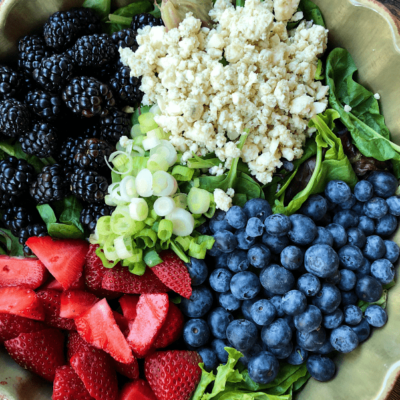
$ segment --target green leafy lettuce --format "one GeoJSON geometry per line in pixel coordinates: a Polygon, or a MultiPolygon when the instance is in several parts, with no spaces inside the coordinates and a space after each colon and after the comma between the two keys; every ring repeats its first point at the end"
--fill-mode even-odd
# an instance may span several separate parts
{"type": "Polygon", "coordinates": [[[7,229],[0,228],[0,242],[4,247],[0,246],[0,254],[4,255],[5,254],[9,255],[10,256],[24,256],[23,245],[20,244],[18,238],[12,235],[11,231],[7,229]]]}
{"type": "MultiPolygon", "coordinates": [[[[317,25],[326,26],[323,16],[318,6],[310,0],[301,0],[298,7],[298,11],[303,12],[304,19],[307,21],[313,21],[317,25]]],[[[294,22],[289,22],[287,26],[289,30],[297,27],[301,21],[294,22]]]]}

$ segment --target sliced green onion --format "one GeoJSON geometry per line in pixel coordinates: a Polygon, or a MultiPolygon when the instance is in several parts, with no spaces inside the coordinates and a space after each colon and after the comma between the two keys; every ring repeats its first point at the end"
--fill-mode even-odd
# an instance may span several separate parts
{"type": "Polygon", "coordinates": [[[172,235],[173,229],[173,222],[167,219],[162,219],[164,220],[161,220],[158,227],[158,231],[157,235],[160,240],[164,241],[169,240],[172,235]]]}
{"type": "Polygon", "coordinates": [[[214,237],[206,235],[201,235],[196,238],[196,242],[199,244],[206,243],[206,246],[207,250],[211,250],[215,242],[215,241],[214,237]]]}
{"type": "Polygon", "coordinates": [[[143,249],[147,247],[148,248],[152,248],[156,244],[157,238],[157,234],[152,229],[148,228],[147,229],[143,229],[139,232],[135,234],[135,238],[137,245],[138,248],[142,248],[143,249]]]}
{"type": "Polygon", "coordinates": [[[109,235],[106,240],[103,248],[104,254],[108,260],[110,260],[114,261],[118,259],[119,259],[116,249],[115,250],[114,240],[116,237],[116,235],[109,235]]]}
{"type": "Polygon", "coordinates": [[[148,137],[142,140],[142,144],[143,148],[147,151],[153,148],[154,148],[160,144],[160,140],[158,138],[154,137],[148,137]]]}
{"type": "Polygon", "coordinates": [[[204,259],[206,254],[207,249],[205,243],[198,244],[193,240],[190,244],[188,254],[190,256],[199,259],[204,259]]]}
{"type": "Polygon", "coordinates": [[[132,237],[130,236],[118,236],[114,241],[114,246],[117,253],[119,259],[126,259],[130,257],[132,257],[133,253],[132,252],[133,247],[132,244],[132,237]]]}
{"type": "Polygon", "coordinates": [[[173,224],[173,234],[177,236],[189,236],[193,232],[194,228],[194,219],[191,213],[183,209],[179,208],[175,208],[171,214],[167,215],[167,219],[171,220],[173,224]]]}
{"type": "Polygon", "coordinates": [[[131,176],[128,176],[124,177],[120,184],[120,190],[122,199],[126,201],[126,202],[130,202],[133,198],[137,198],[138,196],[135,183],[135,177],[131,176]]]}
{"type": "Polygon", "coordinates": [[[132,162],[132,175],[137,177],[137,176],[141,170],[146,168],[147,166],[148,157],[138,156],[139,157],[134,157],[131,162],[132,162]]]}
{"type": "Polygon", "coordinates": [[[161,241],[159,244],[161,249],[164,250],[169,249],[171,240],[169,239],[165,241],[161,241]]]}
{"type": "Polygon", "coordinates": [[[136,222],[130,217],[129,208],[128,206],[117,206],[117,207],[112,214],[111,219],[111,228],[113,233],[119,236],[131,235],[137,232],[137,230],[141,228],[145,224],[139,225],[140,223],[136,222]]]}
{"type": "Polygon", "coordinates": [[[153,130],[148,132],[147,133],[147,137],[150,138],[156,138],[160,140],[163,140],[168,139],[169,135],[164,132],[162,128],[157,128],[153,130]]]}
{"type": "Polygon", "coordinates": [[[150,268],[162,263],[163,261],[155,250],[148,250],[145,254],[143,260],[147,266],[151,267],[150,268]]]}
{"type": "Polygon", "coordinates": [[[154,119],[154,114],[149,112],[150,113],[146,113],[139,116],[138,120],[140,124],[142,133],[146,133],[152,130],[157,128],[158,126],[154,119]]]}
{"type": "Polygon", "coordinates": [[[195,171],[195,170],[184,166],[178,165],[177,165],[173,168],[172,173],[173,177],[174,176],[177,181],[182,181],[182,182],[191,180],[195,171]]]}
{"type": "MultiPolygon", "coordinates": [[[[143,253],[142,249],[137,248],[133,248],[132,251],[132,255],[124,260],[125,261],[129,264],[131,264],[131,265],[139,262],[142,261],[143,257],[143,253]]],[[[121,265],[126,266],[124,263],[121,265]]]]}
{"type": "Polygon", "coordinates": [[[189,236],[182,237],[180,236],[175,239],[175,242],[179,243],[182,248],[185,252],[188,251],[190,244],[193,240],[193,238],[189,236]]]}
{"type": "Polygon", "coordinates": [[[108,236],[106,235],[112,234],[111,225],[111,216],[103,216],[97,221],[96,230],[97,231],[99,235],[108,236]]]}
{"type": "Polygon", "coordinates": [[[138,194],[143,197],[149,197],[153,195],[153,188],[152,190],[153,182],[153,176],[150,170],[146,168],[141,170],[138,174],[136,178],[136,189],[138,194]]]}
{"type": "Polygon", "coordinates": [[[149,217],[145,219],[144,223],[148,226],[153,226],[156,221],[156,220],[150,217],[149,217]]]}
{"type": "Polygon", "coordinates": [[[167,171],[169,167],[167,160],[165,158],[158,154],[155,154],[151,155],[147,163],[147,167],[150,171],[154,173],[154,172],[162,170],[163,171],[167,171]]]}
{"type": "Polygon", "coordinates": [[[133,144],[136,146],[143,147],[142,143],[146,136],[144,135],[139,135],[141,136],[137,136],[133,138],[133,144]]]}
{"type": "Polygon", "coordinates": [[[129,206],[129,213],[131,218],[136,221],[143,221],[147,218],[149,211],[148,205],[146,201],[142,198],[133,198],[129,206]]]}
{"type": "Polygon", "coordinates": [[[216,203],[215,203],[213,194],[209,193],[210,199],[210,206],[207,212],[204,213],[204,215],[208,218],[212,218],[214,216],[216,209],[216,203]]]}
{"type": "Polygon", "coordinates": [[[171,213],[175,207],[175,203],[173,199],[170,197],[159,197],[155,202],[153,208],[155,212],[156,212],[158,216],[166,216],[166,215],[171,213]]]}
{"type": "Polygon", "coordinates": [[[172,240],[170,242],[170,246],[171,248],[178,256],[180,258],[185,262],[187,263],[191,261],[190,260],[188,256],[184,253],[179,243],[177,243],[172,240]]]}
{"type": "Polygon", "coordinates": [[[154,195],[159,196],[169,196],[173,195],[176,191],[178,187],[177,183],[174,177],[168,173],[164,171],[158,171],[153,174],[153,191],[154,195]]]}
{"type": "Polygon", "coordinates": [[[159,145],[158,145],[150,150],[150,155],[157,154],[158,154],[167,160],[169,166],[173,166],[177,161],[177,153],[173,145],[167,140],[161,140],[159,145]]]}
{"type": "Polygon", "coordinates": [[[149,112],[155,115],[161,115],[161,110],[159,106],[157,105],[159,104],[155,104],[150,108],[149,112]]]}
{"type": "Polygon", "coordinates": [[[103,251],[103,249],[102,247],[98,247],[95,252],[96,252],[96,254],[101,260],[105,268],[112,268],[121,260],[116,260],[112,262],[108,261],[103,251]]]}
{"type": "Polygon", "coordinates": [[[192,187],[189,192],[188,197],[188,207],[190,211],[194,214],[204,214],[209,209],[210,205],[210,197],[209,192],[203,189],[192,187]]]}
{"type": "Polygon", "coordinates": [[[175,194],[173,198],[176,207],[184,209],[187,207],[188,202],[187,198],[187,194],[183,193],[177,193],[179,194],[175,194]]]}
{"type": "Polygon", "coordinates": [[[131,137],[134,138],[138,136],[139,136],[143,135],[140,124],[135,124],[137,125],[133,125],[131,129],[131,137]]]}
{"type": "Polygon", "coordinates": [[[140,276],[141,276],[145,273],[146,269],[146,265],[143,260],[128,267],[130,272],[133,274],[140,276]]]}

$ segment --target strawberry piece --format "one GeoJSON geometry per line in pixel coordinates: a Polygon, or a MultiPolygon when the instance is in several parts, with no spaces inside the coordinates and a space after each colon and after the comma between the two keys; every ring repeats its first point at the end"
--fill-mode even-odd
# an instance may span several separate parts
{"type": "Polygon", "coordinates": [[[127,320],[131,321],[135,320],[137,312],[136,311],[136,307],[139,300],[139,296],[131,295],[125,295],[119,299],[119,302],[124,316],[127,320]]]}
{"type": "Polygon", "coordinates": [[[124,385],[121,391],[120,395],[119,400],[157,400],[157,399],[152,390],[149,384],[144,380],[139,379],[134,382],[130,382],[124,385]]]}
{"type": "Polygon", "coordinates": [[[89,351],[89,352],[93,350],[98,351],[102,351],[97,349],[96,349],[85,341],[77,332],[69,332],[68,336],[67,347],[67,359],[70,360],[76,353],[80,352],[89,351]]]}
{"type": "Polygon", "coordinates": [[[28,333],[37,332],[48,328],[44,323],[15,315],[9,314],[0,314],[0,343],[4,342],[4,341],[16,338],[20,333],[28,333]]]}
{"type": "Polygon", "coordinates": [[[119,266],[115,266],[115,267],[106,271],[103,278],[102,285],[103,288],[108,290],[120,292],[127,294],[146,294],[165,293],[169,291],[169,290],[157,277],[150,268],[146,268],[145,273],[141,276],[130,273],[128,268],[119,266]]]}
{"type": "Polygon", "coordinates": [[[158,352],[146,358],[145,363],[145,374],[146,378],[158,400],[189,400],[201,378],[201,370],[198,365],[202,360],[199,354],[193,351],[165,351],[158,352]]]}
{"type": "Polygon", "coordinates": [[[50,381],[54,380],[56,369],[64,364],[64,354],[63,350],[64,336],[62,332],[56,329],[50,328],[39,332],[27,333],[22,333],[16,338],[9,340],[4,343],[6,349],[12,358],[20,365],[24,368],[50,381]]]}
{"type": "Polygon", "coordinates": [[[7,288],[0,288],[0,313],[14,314],[19,316],[42,321],[45,319],[45,315],[43,307],[35,292],[31,289],[16,287],[11,287],[7,288]]]}
{"type": "MultiPolygon", "coordinates": [[[[61,285],[57,280],[53,278],[53,279],[44,285],[41,289],[53,289],[59,291],[64,291],[63,287],[61,285]]],[[[74,289],[79,290],[84,290],[85,288],[85,280],[83,274],[82,274],[77,281],[72,284],[69,289],[72,290],[74,289]]]]}
{"type": "Polygon", "coordinates": [[[144,294],[140,296],[137,306],[137,314],[136,318],[132,324],[127,340],[135,355],[140,358],[146,356],[150,350],[167,317],[169,305],[168,294],[144,294]]]}
{"type": "Polygon", "coordinates": [[[133,361],[133,355],[124,336],[118,326],[116,322],[111,309],[108,304],[106,298],[97,303],[89,310],[77,318],[75,320],[78,333],[90,344],[97,348],[101,349],[112,356],[117,361],[127,364],[133,361]]]}
{"type": "Polygon", "coordinates": [[[154,347],[158,349],[167,347],[174,342],[179,339],[183,331],[184,323],[184,319],[183,315],[177,306],[171,302],[170,302],[167,316],[166,320],[161,329],[154,343],[154,347]]]}
{"type": "Polygon", "coordinates": [[[68,290],[62,293],[61,292],[60,305],[60,317],[65,318],[69,318],[73,319],[77,317],[85,312],[100,300],[94,294],[81,290],[68,290]]]}
{"type": "Polygon", "coordinates": [[[34,258],[27,258],[11,257],[4,255],[0,255],[0,287],[4,287],[17,286],[35,289],[42,285],[46,280],[48,276],[48,272],[42,262],[34,258]]]}
{"type": "Polygon", "coordinates": [[[82,274],[85,259],[89,244],[85,240],[72,239],[54,240],[49,236],[43,237],[32,237],[27,240],[26,244],[47,268],[64,289],[68,289],[73,283],[77,281],[82,274]]]}
{"type": "Polygon", "coordinates": [[[50,290],[43,290],[36,293],[41,302],[44,310],[45,316],[45,322],[49,325],[56,328],[68,330],[76,330],[75,324],[74,320],[60,317],[61,292],[55,290],[48,289],[50,290]]]}
{"type": "Polygon", "coordinates": [[[165,251],[160,253],[160,257],[163,261],[162,263],[155,266],[151,269],[158,278],[169,288],[175,292],[188,299],[190,299],[192,293],[191,280],[190,276],[186,267],[182,260],[172,251],[165,251]]]}
{"type": "Polygon", "coordinates": [[[52,400],[92,400],[92,398],[79,377],[70,366],[62,366],[56,370],[54,382],[53,387],[53,393],[52,400]]]}
{"type": "Polygon", "coordinates": [[[137,379],[139,376],[139,366],[138,362],[136,358],[134,358],[133,361],[128,364],[124,364],[113,360],[114,362],[114,366],[117,372],[124,376],[129,378],[133,380],[137,379]]]}
{"type": "Polygon", "coordinates": [[[124,336],[126,338],[129,333],[129,322],[124,316],[119,313],[115,311],[113,311],[113,315],[117,324],[124,336]]]}

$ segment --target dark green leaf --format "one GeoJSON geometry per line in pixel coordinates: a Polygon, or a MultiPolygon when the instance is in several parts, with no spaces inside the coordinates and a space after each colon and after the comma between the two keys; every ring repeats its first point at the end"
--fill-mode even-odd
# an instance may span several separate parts
{"type": "Polygon", "coordinates": [[[244,7],[245,4],[245,0],[236,0],[236,7],[244,7]]]}
{"type": "Polygon", "coordinates": [[[169,296],[169,298],[171,302],[177,305],[180,304],[182,299],[181,296],[176,293],[171,293],[170,291],[169,296]]]}
{"type": "Polygon", "coordinates": [[[156,18],[161,18],[161,4],[162,0],[158,0],[156,5],[155,3],[153,11],[152,11],[148,13],[152,15],[156,18]]]}
{"type": "Polygon", "coordinates": [[[293,391],[295,392],[301,389],[307,382],[311,377],[311,376],[307,371],[307,374],[303,377],[299,378],[293,385],[293,391]]]}
{"type": "Polygon", "coordinates": [[[23,152],[21,146],[19,142],[12,143],[12,141],[8,140],[0,142],[0,149],[5,153],[11,156],[13,156],[19,159],[24,159],[33,166],[36,172],[40,172],[45,165],[51,164],[45,159],[42,160],[34,156],[29,155],[23,152]]]}
{"type": "Polygon", "coordinates": [[[4,243],[5,246],[7,250],[7,252],[6,252],[0,247],[2,252],[0,253],[2,254],[6,254],[10,256],[24,256],[23,247],[24,246],[19,243],[19,239],[12,235],[11,231],[6,229],[5,229],[0,228],[0,242],[4,243]]]}
{"type": "Polygon", "coordinates": [[[309,21],[313,21],[316,25],[320,25],[324,27],[326,26],[325,23],[323,16],[318,6],[315,4],[310,0],[301,0],[298,9],[303,12],[305,20],[309,21]]]}
{"type": "Polygon", "coordinates": [[[314,79],[317,80],[323,80],[325,76],[324,75],[324,67],[323,63],[321,59],[318,60],[317,68],[314,79]]]}
{"type": "Polygon", "coordinates": [[[112,14],[109,17],[110,23],[108,29],[110,34],[121,30],[130,27],[133,16],[144,13],[152,11],[153,8],[150,2],[146,0],[142,0],[118,9],[112,14]]]}
{"type": "Polygon", "coordinates": [[[39,205],[36,207],[42,219],[45,223],[48,229],[50,224],[58,222],[55,214],[53,210],[50,205],[46,204],[42,204],[44,205],[39,205]]]}
{"type": "Polygon", "coordinates": [[[63,199],[63,210],[59,218],[59,221],[66,224],[71,224],[75,226],[83,233],[84,229],[80,221],[80,216],[83,206],[79,200],[75,196],[71,195],[63,199]]]}
{"type": "Polygon", "coordinates": [[[70,225],[57,223],[51,223],[47,226],[48,228],[48,232],[50,236],[58,238],[71,239],[77,239],[84,238],[84,236],[82,232],[74,225],[70,225]]]}
{"type": "Polygon", "coordinates": [[[85,1],[82,6],[86,8],[90,8],[94,10],[99,16],[102,20],[106,19],[108,16],[110,12],[111,2],[111,0],[85,0],[85,1]]]}

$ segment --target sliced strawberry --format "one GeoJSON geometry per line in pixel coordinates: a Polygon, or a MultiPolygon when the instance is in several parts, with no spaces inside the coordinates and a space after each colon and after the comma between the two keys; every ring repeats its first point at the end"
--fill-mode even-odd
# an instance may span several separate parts
{"type": "Polygon", "coordinates": [[[93,348],[97,351],[102,351],[97,349],[96,349],[85,341],[77,332],[69,332],[68,336],[67,347],[67,359],[70,360],[76,353],[84,351],[91,351],[93,348]]]}
{"type": "Polygon", "coordinates": [[[41,286],[46,280],[48,276],[48,272],[42,262],[34,258],[27,258],[11,257],[4,255],[0,255],[0,287],[4,287],[17,286],[35,289],[41,286]]]}
{"type": "Polygon", "coordinates": [[[62,366],[56,370],[54,382],[53,387],[53,393],[52,400],[92,400],[93,398],[86,389],[82,381],[79,377],[70,366],[62,366]]]}
{"type": "Polygon", "coordinates": [[[69,318],[73,319],[77,317],[85,312],[100,300],[94,294],[81,290],[68,290],[62,293],[61,292],[60,305],[60,317],[65,318],[69,318]]]}
{"type": "Polygon", "coordinates": [[[44,237],[32,237],[27,240],[26,244],[47,268],[64,289],[68,289],[73,283],[77,281],[82,274],[86,255],[89,245],[85,240],[71,239],[54,240],[49,236],[44,237]]]}
{"type": "Polygon", "coordinates": [[[50,290],[43,290],[36,293],[41,302],[45,313],[45,322],[49,325],[56,328],[68,330],[76,330],[74,320],[60,317],[61,292],[54,290],[48,289],[50,290]]]}
{"type": "Polygon", "coordinates": [[[182,260],[172,251],[165,251],[160,253],[160,257],[163,261],[162,263],[157,265],[151,269],[158,278],[169,288],[175,292],[188,299],[190,299],[192,293],[191,280],[190,276],[186,267],[182,260]]]}
{"type": "MultiPolygon", "coordinates": [[[[49,289],[53,289],[59,291],[64,291],[63,287],[61,285],[57,280],[53,278],[53,279],[48,282],[41,288],[42,290],[49,289]]],[[[77,281],[76,281],[71,285],[69,289],[72,290],[74,289],[79,290],[84,290],[85,288],[85,280],[83,274],[82,274],[77,281]]]]}
{"type": "Polygon", "coordinates": [[[97,303],[89,310],[77,318],[75,320],[78,333],[90,344],[97,348],[101,349],[112,356],[116,360],[123,363],[128,364],[134,360],[128,344],[124,336],[118,326],[116,322],[111,309],[108,304],[106,298],[97,303]]]}
{"type": "Polygon", "coordinates": [[[63,348],[64,340],[64,336],[62,332],[56,329],[51,328],[40,332],[26,333],[22,333],[16,338],[9,340],[4,343],[6,349],[12,358],[20,365],[24,368],[50,381],[54,380],[56,369],[64,364],[64,353],[63,348]]]}
{"type": "Polygon", "coordinates": [[[31,289],[16,287],[11,287],[7,288],[0,288],[0,313],[12,314],[28,318],[42,321],[45,319],[45,315],[43,307],[35,292],[31,289]]]}
{"type": "Polygon", "coordinates": [[[132,324],[130,330],[127,340],[135,355],[140,358],[146,356],[150,350],[166,319],[168,313],[169,303],[168,294],[144,294],[140,296],[137,306],[137,314],[136,318],[132,324]]]}
{"type": "Polygon", "coordinates": [[[157,399],[150,386],[145,380],[138,379],[134,382],[130,382],[124,385],[121,391],[120,395],[119,400],[157,400],[157,399]]]}
{"type": "Polygon", "coordinates": [[[161,329],[154,343],[154,347],[158,349],[167,347],[174,342],[179,339],[183,331],[184,323],[184,319],[183,315],[179,309],[171,302],[170,302],[167,316],[166,320],[161,329]]]}
{"type": "Polygon", "coordinates": [[[169,290],[155,275],[150,268],[146,268],[145,273],[141,276],[130,273],[128,268],[119,266],[115,266],[115,267],[106,271],[103,278],[102,285],[103,288],[108,290],[130,294],[157,293],[167,293],[169,290]]]}
{"type": "Polygon", "coordinates": [[[139,376],[139,367],[138,362],[136,358],[134,358],[133,361],[128,364],[124,364],[113,360],[114,362],[114,366],[117,372],[124,376],[125,376],[133,380],[137,379],[139,376]]]}
{"type": "Polygon", "coordinates": [[[201,370],[198,365],[202,360],[199,354],[193,351],[165,351],[158,352],[146,358],[145,365],[145,374],[146,378],[158,400],[189,400],[200,380],[201,376],[201,370]]]}
{"type": "Polygon", "coordinates": [[[129,322],[124,316],[119,313],[115,311],[113,311],[113,315],[118,326],[126,338],[129,333],[129,322]]]}
{"type": "Polygon", "coordinates": [[[0,343],[4,342],[4,341],[16,338],[20,333],[29,333],[36,332],[49,328],[42,322],[33,320],[15,315],[9,314],[0,314],[0,343]]]}
{"type": "Polygon", "coordinates": [[[126,320],[133,321],[136,317],[136,307],[139,300],[139,296],[131,295],[125,295],[119,299],[119,301],[124,317],[128,319],[126,320]]]}
{"type": "Polygon", "coordinates": [[[101,352],[78,352],[70,359],[71,366],[80,378],[90,395],[97,400],[116,400],[118,396],[118,386],[116,373],[110,361],[110,357],[106,354],[101,352]]]}

